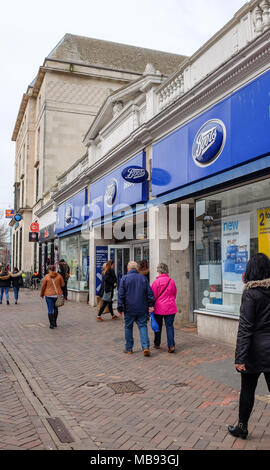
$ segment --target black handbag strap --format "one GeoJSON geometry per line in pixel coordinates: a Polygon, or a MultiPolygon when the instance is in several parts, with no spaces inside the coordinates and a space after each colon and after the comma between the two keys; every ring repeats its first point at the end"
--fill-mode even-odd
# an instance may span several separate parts
{"type": "Polygon", "coordinates": [[[164,289],[162,291],[157,297],[155,300],[155,303],[157,301],[160,296],[161,298],[161,296],[166,290],[169,285],[169,284],[171,280],[171,278],[170,278],[164,289]]]}

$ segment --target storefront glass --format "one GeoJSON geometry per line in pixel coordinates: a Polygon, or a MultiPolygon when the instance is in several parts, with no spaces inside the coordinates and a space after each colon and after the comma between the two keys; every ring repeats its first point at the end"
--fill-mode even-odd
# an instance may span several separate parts
{"type": "Polygon", "coordinates": [[[70,277],[68,283],[68,288],[73,289],[79,291],[88,290],[89,256],[89,251],[88,242],[81,237],[81,235],[76,235],[60,239],[60,259],[64,258],[70,268],[70,277]]]}
{"type": "Polygon", "coordinates": [[[219,312],[228,315],[239,315],[241,299],[243,288],[242,276],[245,271],[247,262],[251,256],[260,251],[269,256],[270,230],[270,179],[260,181],[212,195],[196,201],[196,240],[195,244],[196,258],[195,266],[196,308],[201,311],[219,312]]]}

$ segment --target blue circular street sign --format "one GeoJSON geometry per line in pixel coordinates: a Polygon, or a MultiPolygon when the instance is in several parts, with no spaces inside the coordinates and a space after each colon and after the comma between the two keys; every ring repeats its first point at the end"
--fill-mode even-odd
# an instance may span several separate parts
{"type": "Polygon", "coordinates": [[[22,217],[20,214],[15,214],[14,216],[14,220],[17,222],[21,221],[22,217]]]}

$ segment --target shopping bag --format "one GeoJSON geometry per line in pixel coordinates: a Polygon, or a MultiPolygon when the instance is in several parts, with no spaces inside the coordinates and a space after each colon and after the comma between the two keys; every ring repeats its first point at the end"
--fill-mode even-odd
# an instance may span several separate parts
{"type": "Polygon", "coordinates": [[[154,332],[159,332],[159,326],[154,316],[154,312],[150,313],[150,323],[151,327],[154,332]]]}

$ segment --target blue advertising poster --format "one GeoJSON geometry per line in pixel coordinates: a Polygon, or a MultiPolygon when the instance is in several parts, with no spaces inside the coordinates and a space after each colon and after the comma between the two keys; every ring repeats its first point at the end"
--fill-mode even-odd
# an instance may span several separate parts
{"type": "Polygon", "coordinates": [[[234,293],[241,294],[243,290],[243,285],[242,276],[245,271],[250,255],[250,214],[248,213],[223,217],[222,220],[222,254],[223,276],[223,293],[234,293]]]}
{"type": "Polygon", "coordinates": [[[97,246],[96,249],[96,295],[98,295],[98,292],[101,285],[102,279],[102,274],[103,264],[108,261],[108,246],[97,246]]]}
{"type": "Polygon", "coordinates": [[[257,158],[262,157],[270,152],[270,140],[269,125],[270,121],[269,108],[270,71],[268,71],[207,110],[153,145],[152,182],[152,195],[156,196],[209,177],[246,163],[257,158]]]}

